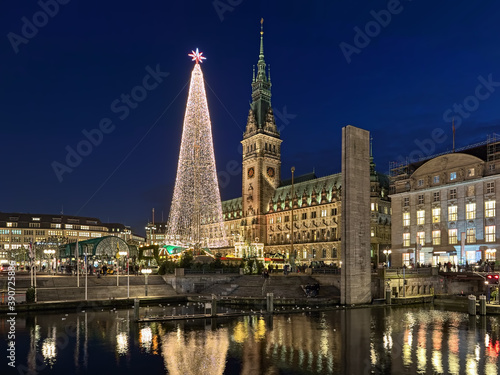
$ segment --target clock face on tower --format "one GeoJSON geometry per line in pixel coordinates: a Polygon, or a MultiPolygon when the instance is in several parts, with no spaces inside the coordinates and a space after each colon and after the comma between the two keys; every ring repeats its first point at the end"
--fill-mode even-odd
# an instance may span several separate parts
{"type": "Polygon", "coordinates": [[[270,167],[267,168],[267,173],[269,177],[273,178],[275,176],[275,172],[274,168],[270,167]]]}
{"type": "Polygon", "coordinates": [[[250,168],[249,168],[247,173],[248,177],[248,178],[252,178],[254,175],[254,168],[252,167],[250,168]]]}

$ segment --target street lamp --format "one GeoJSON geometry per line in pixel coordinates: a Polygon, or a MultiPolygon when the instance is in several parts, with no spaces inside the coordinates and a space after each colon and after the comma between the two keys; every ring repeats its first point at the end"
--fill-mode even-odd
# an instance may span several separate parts
{"type": "Polygon", "coordinates": [[[291,267],[295,266],[294,247],[294,176],[295,168],[293,165],[291,168],[292,179],[291,182],[291,203],[292,201],[291,208],[291,240],[290,238],[291,244],[291,251],[290,255],[291,259],[291,267]]]}
{"type": "Polygon", "coordinates": [[[51,264],[51,272],[52,274],[52,269],[53,267],[51,263],[52,263],[52,259],[51,259],[55,253],[55,250],[51,249],[48,249],[44,250],[44,253],[47,254],[49,259],[50,259],[50,263],[48,264],[51,264]]]}
{"type": "Polygon", "coordinates": [[[386,259],[387,267],[390,268],[390,264],[389,257],[392,252],[390,249],[387,249],[382,252],[385,254],[386,259]]]}
{"type": "Polygon", "coordinates": [[[147,268],[144,269],[143,268],[141,272],[145,275],[145,296],[148,296],[148,276],[152,271],[151,269],[147,268]]]}
{"type": "Polygon", "coordinates": [[[127,256],[127,298],[130,298],[129,291],[129,279],[130,281],[129,274],[129,263],[128,252],[124,251],[120,251],[119,254],[121,256],[127,256]]]}

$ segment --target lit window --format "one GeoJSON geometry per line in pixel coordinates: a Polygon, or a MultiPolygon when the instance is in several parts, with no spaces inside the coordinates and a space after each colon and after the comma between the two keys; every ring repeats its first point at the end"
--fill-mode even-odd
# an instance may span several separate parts
{"type": "Polygon", "coordinates": [[[325,209],[323,210],[321,210],[321,217],[326,217],[327,215],[327,210],[325,209]]]}
{"type": "Polygon", "coordinates": [[[418,245],[424,246],[425,244],[425,232],[421,231],[423,232],[417,232],[417,241],[416,241],[418,245]]]}
{"type": "Polygon", "coordinates": [[[448,233],[449,239],[449,244],[457,244],[458,241],[457,236],[457,229],[449,229],[448,233]]]}
{"type": "Polygon", "coordinates": [[[440,245],[441,243],[441,231],[439,230],[434,230],[436,231],[432,231],[432,237],[433,245],[440,245]]]}
{"type": "Polygon", "coordinates": [[[475,169],[473,168],[469,168],[467,173],[468,177],[472,177],[475,176],[475,169]]]}
{"type": "Polygon", "coordinates": [[[410,224],[410,213],[408,212],[404,212],[403,215],[403,226],[409,226],[410,224]]]}
{"type": "Polygon", "coordinates": [[[456,172],[451,172],[450,175],[450,181],[456,180],[457,177],[456,172]]]}
{"type": "Polygon", "coordinates": [[[371,237],[375,237],[375,229],[373,228],[371,228],[371,237]]]}
{"type": "Polygon", "coordinates": [[[435,184],[439,183],[440,180],[439,175],[437,175],[433,177],[433,183],[435,184]]]}
{"type": "Polygon", "coordinates": [[[485,229],[485,241],[488,242],[495,242],[495,225],[490,225],[492,226],[486,226],[485,229]]]}
{"type": "Polygon", "coordinates": [[[282,219],[280,215],[278,218],[277,216],[277,223],[281,223],[282,221],[282,219]]]}
{"type": "Polygon", "coordinates": [[[466,205],[466,219],[468,220],[472,220],[476,218],[476,203],[469,203],[467,204],[466,205]]]}
{"type": "Polygon", "coordinates": [[[440,192],[434,192],[433,195],[433,201],[435,202],[439,202],[440,200],[440,192]]]}
{"type": "Polygon", "coordinates": [[[405,247],[409,247],[410,245],[410,233],[403,233],[403,246],[405,247]]]}
{"type": "Polygon", "coordinates": [[[488,218],[495,217],[495,200],[485,201],[485,217],[488,218]]]}
{"type": "Polygon", "coordinates": [[[456,221],[457,219],[457,206],[455,205],[448,207],[448,221],[456,221]]]}
{"type": "Polygon", "coordinates": [[[14,225],[12,224],[14,223],[10,222],[5,223],[7,224],[7,227],[11,227],[14,225]]]}
{"type": "Polygon", "coordinates": [[[371,203],[371,211],[375,211],[375,203],[371,203]]]}
{"type": "Polygon", "coordinates": [[[475,228],[467,228],[467,243],[475,243],[476,241],[476,239],[475,228]]]}
{"type": "Polygon", "coordinates": [[[439,208],[433,208],[432,211],[432,221],[433,223],[437,223],[440,222],[440,217],[441,209],[439,208]]]}
{"type": "Polygon", "coordinates": [[[425,210],[418,210],[417,213],[417,225],[424,225],[425,223],[425,210]]]}

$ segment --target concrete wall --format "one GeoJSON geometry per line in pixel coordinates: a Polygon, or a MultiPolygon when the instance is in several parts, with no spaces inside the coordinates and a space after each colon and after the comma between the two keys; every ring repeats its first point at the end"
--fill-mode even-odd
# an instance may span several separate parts
{"type": "Polygon", "coordinates": [[[370,303],[372,298],[371,287],[370,224],[370,155],[369,132],[349,125],[342,129],[342,199],[341,252],[342,256],[341,299],[341,304],[357,304],[370,303]]]}
{"type": "Polygon", "coordinates": [[[178,293],[197,293],[203,291],[204,289],[216,284],[231,284],[237,275],[228,276],[218,275],[199,275],[180,276],[164,275],[163,277],[166,283],[171,286],[178,293]]]}

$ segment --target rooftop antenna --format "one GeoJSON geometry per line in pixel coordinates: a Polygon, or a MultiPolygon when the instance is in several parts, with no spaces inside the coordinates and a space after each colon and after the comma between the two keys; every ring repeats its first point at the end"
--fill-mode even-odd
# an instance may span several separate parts
{"type": "Polygon", "coordinates": [[[453,117],[452,124],[453,140],[453,154],[455,151],[455,130],[454,119],[453,117]]]}

